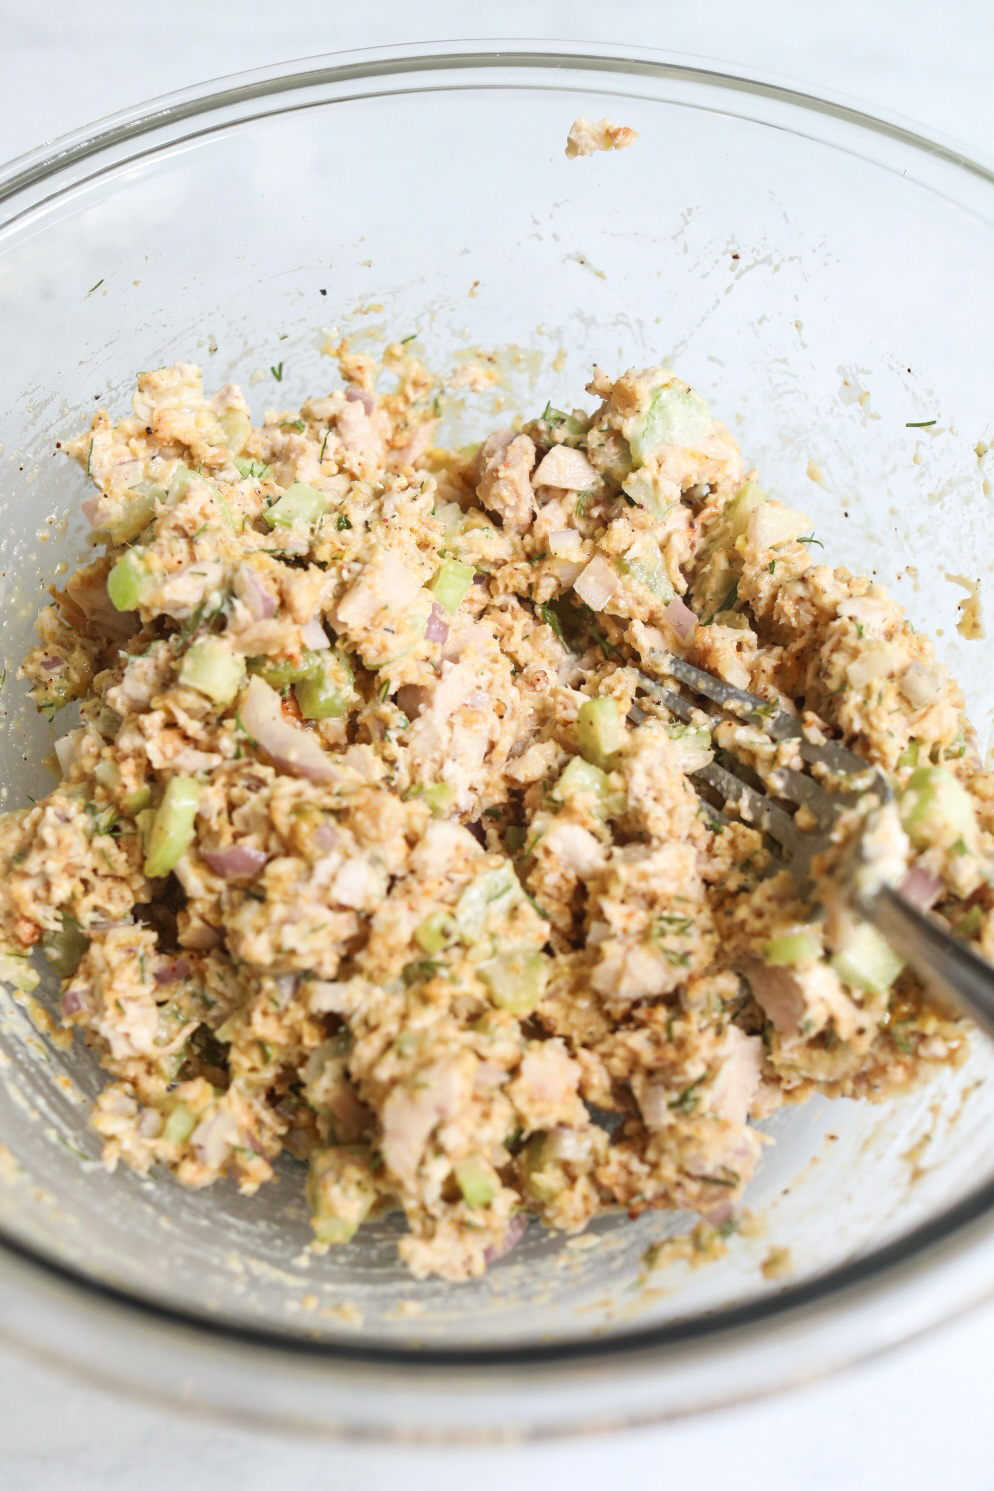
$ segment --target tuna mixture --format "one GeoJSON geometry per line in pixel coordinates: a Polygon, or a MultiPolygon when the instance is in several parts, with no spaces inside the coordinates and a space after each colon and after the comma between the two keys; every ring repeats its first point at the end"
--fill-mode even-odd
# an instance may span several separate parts
{"type": "Polygon", "coordinates": [[[351,1242],[367,1218],[403,1210],[399,1256],[415,1276],[467,1280],[509,1250],[532,1219],[570,1233],[604,1212],[680,1207],[730,1225],[766,1138],[751,1122],[814,1092],[879,1100],[964,1055],[968,1031],[932,1005],[881,936],[847,912],[827,872],[803,893],[756,828],[717,820],[692,781],[714,750],[707,718],[687,725],[644,696],[632,711],[639,668],[675,653],[801,717],[810,733],[839,738],[886,773],[896,792],[890,835],[920,899],[988,956],[994,954],[994,776],[981,769],[956,685],[880,586],[825,563],[806,519],[765,496],[705,401],[665,368],[592,375],[586,409],[553,409],[456,452],[438,447],[434,381],[405,345],[392,344],[381,362],[340,349],[342,388],[253,422],[237,386],[205,396],[199,368],[186,363],[141,374],[127,418],[100,413],[68,449],[96,489],[83,503],[98,554],[53,592],[21,675],[48,716],[77,700],[82,722],[56,741],[62,783],[0,822],[0,978],[29,993],[47,959],[61,977],[60,1019],[85,1039],[108,1076],[91,1115],[108,1166],[164,1167],[188,1187],[228,1178],[247,1194],[268,1182],[284,1149],[299,1163],[318,1250],[351,1242]]]}

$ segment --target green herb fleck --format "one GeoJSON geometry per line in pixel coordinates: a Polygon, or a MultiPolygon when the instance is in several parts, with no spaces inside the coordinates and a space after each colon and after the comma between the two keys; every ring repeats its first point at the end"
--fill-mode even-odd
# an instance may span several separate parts
{"type": "Polygon", "coordinates": [[[800,537],[797,541],[802,544],[824,548],[824,544],[820,541],[812,533],[800,537]]]}
{"type": "Polygon", "coordinates": [[[282,382],[284,365],[282,361],[275,366],[271,366],[270,370],[273,377],[277,382],[282,382]]]}
{"type": "Polygon", "coordinates": [[[283,421],[280,427],[282,429],[292,429],[300,433],[304,432],[306,428],[305,420],[299,419],[283,421]]]}
{"type": "Polygon", "coordinates": [[[540,614],[545,623],[551,628],[561,644],[565,646],[563,630],[559,617],[551,607],[547,604],[543,604],[540,608],[540,614]]]}
{"type": "Polygon", "coordinates": [[[93,441],[92,438],[89,445],[86,469],[87,476],[91,476],[91,470],[93,447],[93,441]]]}
{"type": "Polygon", "coordinates": [[[677,1112],[692,1112],[697,1106],[699,1102],[699,1095],[696,1090],[705,1081],[708,1074],[705,1072],[680,1093],[678,1097],[668,1104],[671,1110],[677,1112]]]}
{"type": "Polygon", "coordinates": [[[906,422],[905,428],[928,428],[934,426],[937,422],[936,418],[924,421],[920,421],[906,422]]]}
{"type": "Polygon", "coordinates": [[[523,894],[536,913],[547,921],[552,921],[551,916],[526,889],[522,887],[523,894]]]}
{"type": "Polygon", "coordinates": [[[102,277],[87,291],[87,295],[92,295],[104,282],[104,277],[102,277]]]}
{"type": "Polygon", "coordinates": [[[418,333],[416,332],[408,335],[401,339],[400,340],[400,345],[405,345],[411,342],[417,337],[418,333]]]}
{"type": "Polygon", "coordinates": [[[319,457],[319,463],[323,461],[327,442],[331,432],[330,427],[329,427],[325,434],[319,457]]]}
{"type": "Polygon", "coordinates": [[[348,517],[344,514],[340,514],[337,519],[336,528],[339,531],[343,531],[351,529],[352,525],[348,517]]]}

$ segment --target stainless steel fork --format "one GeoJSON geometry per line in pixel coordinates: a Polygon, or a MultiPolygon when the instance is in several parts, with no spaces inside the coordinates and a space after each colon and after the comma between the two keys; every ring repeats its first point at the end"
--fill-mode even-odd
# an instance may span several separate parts
{"type": "MultiPolygon", "coordinates": [[[[883,773],[836,741],[808,737],[799,719],[671,654],[652,654],[651,666],[684,693],[639,669],[641,696],[656,700],[680,720],[693,725],[705,716],[711,729],[723,721],[739,721],[759,729],[772,746],[790,741],[807,767],[819,766],[836,788],[830,791],[808,771],[775,764],[760,779],[726,743],[719,749],[717,759],[691,773],[699,787],[706,788],[743,821],[761,828],[778,846],[786,866],[802,881],[808,877],[813,857],[828,848],[828,834],[839,813],[870,793],[883,805],[893,798],[892,788],[883,773]],[[806,808],[817,826],[810,830],[798,823],[796,814],[800,807],[806,808]]],[[[873,923],[925,983],[994,1038],[994,967],[946,930],[938,920],[914,906],[895,886],[853,873],[840,889],[858,914],[873,923]]],[[[636,724],[646,717],[636,701],[630,716],[636,724]]],[[[728,822],[725,812],[709,804],[710,812],[728,822]]]]}

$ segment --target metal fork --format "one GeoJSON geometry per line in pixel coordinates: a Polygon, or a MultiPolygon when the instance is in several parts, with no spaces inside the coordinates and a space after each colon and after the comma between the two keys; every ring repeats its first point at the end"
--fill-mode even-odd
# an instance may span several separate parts
{"type": "MultiPolygon", "coordinates": [[[[725,745],[719,749],[717,759],[691,773],[697,784],[714,794],[743,821],[762,829],[778,846],[785,864],[802,883],[809,875],[813,858],[828,847],[830,831],[840,812],[870,793],[883,805],[894,797],[884,773],[835,741],[810,739],[798,718],[672,654],[653,653],[650,666],[695,697],[691,699],[638,668],[641,694],[665,706],[678,719],[692,725],[705,719],[712,729],[723,721],[739,721],[758,728],[773,745],[793,741],[803,762],[841,785],[830,792],[809,772],[778,765],[765,772],[765,783],[725,745]],[[798,824],[795,814],[804,806],[818,825],[813,831],[798,824]]],[[[852,873],[842,889],[858,915],[873,923],[918,975],[960,1013],[969,1016],[994,1039],[994,967],[905,898],[896,887],[852,873]]],[[[636,702],[629,716],[636,724],[647,718],[636,702]]],[[[703,799],[718,820],[728,822],[725,812],[703,799]]]]}

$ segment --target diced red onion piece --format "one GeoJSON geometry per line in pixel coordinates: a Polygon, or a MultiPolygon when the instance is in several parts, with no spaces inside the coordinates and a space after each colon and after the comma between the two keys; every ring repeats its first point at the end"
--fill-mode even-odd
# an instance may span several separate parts
{"type": "Polygon", "coordinates": [[[77,728],[54,741],[54,749],[63,778],[68,777],[75,758],[79,737],[83,732],[77,728]]]}
{"type": "Polygon", "coordinates": [[[255,620],[264,620],[270,618],[275,612],[276,602],[261,584],[252,567],[248,565],[241,565],[236,572],[233,587],[236,595],[245,605],[255,620]]]}
{"type": "Polygon", "coordinates": [[[316,847],[324,853],[328,853],[334,850],[340,841],[341,837],[341,832],[335,824],[329,821],[319,824],[313,831],[312,838],[316,847]]]}
{"type": "Polygon", "coordinates": [[[234,1118],[228,1112],[216,1110],[209,1114],[198,1124],[191,1137],[191,1141],[196,1157],[200,1162],[213,1168],[220,1164],[225,1158],[238,1132],[234,1118]]]}
{"type": "Polygon", "coordinates": [[[939,898],[944,888],[943,881],[922,866],[915,865],[909,870],[899,887],[899,893],[914,906],[921,910],[929,910],[939,898]]]}
{"type": "Polygon", "coordinates": [[[334,777],[336,769],[315,736],[308,731],[289,724],[283,716],[280,696],[256,674],[250,681],[240,713],[240,718],[245,731],[267,755],[278,769],[314,781],[328,780],[334,777]]]}
{"type": "Polygon", "coordinates": [[[331,644],[320,618],[314,617],[301,627],[301,639],[307,648],[313,650],[324,650],[330,648],[331,644]]]}
{"type": "Polygon", "coordinates": [[[190,964],[184,957],[177,957],[160,967],[154,974],[154,982],[161,987],[179,981],[187,977],[190,971],[190,964]]]}
{"type": "Polygon", "coordinates": [[[69,1016],[79,1013],[87,1007],[87,991],[78,987],[70,987],[63,995],[61,1001],[61,1007],[64,1014],[69,1016]]]}
{"type": "Polygon", "coordinates": [[[55,655],[46,655],[40,661],[39,665],[44,672],[52,674],[63,671],[66,665],[65,659],[55,655]]]}
{"type": "Polygon", "coordinates": [[[713,1227],[720,1227],[726,1224],[736,1213],[735,1204],[729,1201],[722,1201],[703,1214],[706,1222],[713,1227]]]}
{"type": "Polygon", "coordinates": [[[548,542],[550,553],[557,558],[570,558],[579,552],[582,542],[582,535],[576,529],[562,529],[550,533],[548,542]]]}
{"type": "Polygon", "coordinates": [[[484,1250],[484,1259],[487,1266],[491,1265],[511,1252],[519,1244],[527,1229],[530,1218],[523,1212],[516,1212],[510,1217],[502,1242],[488,1247],[484,1250]]]}
{"type": "Polygon", "coordinates": [[[375,399],[367,392],[354,385],[349,385],[346,391],[346,400],[361,403],[367,415],[371,415],[375,408],[375,399]]]}
{"type": "Polygon", "coordinates": [[[449,633],[449,624],[444,618],[444,613],[437,603],[433,603],[431,611],[426,623],[425,632],[425,637],[428,642],[443,644],[447,641],[449,633]]]}
{"type": "Polygon", "coordinates": [[[253,876],[265,866],[268,857],[264,851],[247,844],[236,843],[223,849],[211,850],[201,849],[201,857],[213,872],[225,880],[253,876]]]}
{"type": "Polygon", "coordinates": [[[681,642],[689,642],[693,637],[697,624],[697,617],[680,597],[675,597],[664,609],[664,618],[674,631],[681,642]]]}
{"type": "Polygon", "coordinates": [[[488,573],[478,571],[474,574],[472,583],[476,585],[482,586],[487,584],[490,577],[488,573]]]}
{"type": "Polygon", "coordinates": [[[92,526],[97,526],[98,520],[98,510],[100,499],[100,495],[94,495],[84,500],[81,505],[81,509],[84,515],[92,526]]]}
{"type": "Polygon", "coordinates": [[[620,587],[619,578],[604,555],[598,554],[587,564],[574,583],[574,590],[587,605],[596,612],[602,611],[610,599],[620,587]]]}
{"type": "Polygon", "coordinates": [[[585,489],[595,484],[597,480],[597,472],[583,452],[564,445],[558,445],[548,451],[533,474],[532,481],[535,486],[543,485],[574,491],[585,489]]]}
{"type": "Polygon", "coordinates": [[[183,945],[195,950],[204,951],[213,949],[219,946],[223,940],[220,931],[206,923],[192,925],[186,929],[182,937],[183,945]]]}

